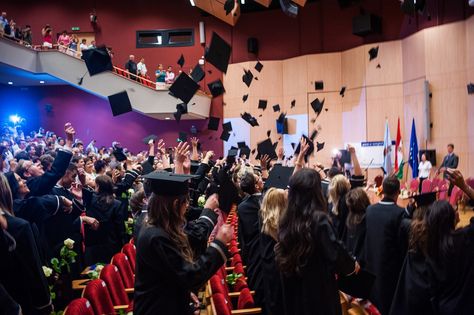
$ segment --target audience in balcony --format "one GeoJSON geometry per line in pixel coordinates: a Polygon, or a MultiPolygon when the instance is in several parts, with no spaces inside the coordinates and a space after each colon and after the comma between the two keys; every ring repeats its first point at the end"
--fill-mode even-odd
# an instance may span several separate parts
{"type": "Polygon", "coordinates": [[[169,66],[166,72],[165,81],[166,84],[171,84],[173,83],[175,78],[175,74],[172,70],[172,66],[169,66]]]}
{"type": "Polygon", "coordinates": [[[47,24],[43,27],[42,31],[43,45],[43,47],[50,48],[52,48],[53,43],[52,36],[52,30],[53,30],[49,24],[47,24]]]}
{"type": "Polygon", "coordinates": [[[137,72],[137,65],[135,61],[135,56],[130,54],[129,59],[125,65],[125,69],[126,69],[128,73],[132,74],[129,79],[136,80],[137,72]]]}
{"type": "Polygon", "coordinates": [[[1,29],[5,29],[4,28],[8,23],[7,14],[6,12],[2,12],[0,18],[0,25],[1,29]]]}
{"type": "Polygon", "coordinates": [[[157,88],[160,87],[164,87],[166,79],[166,70],[165,72],[162,64],[159,64],[158,69],[155,73],[156,76],[157,88]]]}
{"type": "Polygon", "coordinates": [[[82,39],[81,41],[81,45],[80,43],[79,47],[81,51],[89,49],[88,48],[87,41],[86,39],[82,39]]]}
{"type": "Polygon", "coordinates": [[[91,43],[87,48],[88,49],[92,49],[96,48],[96,41],[94,40],[92,40],[91,43]]]}
{"type": "Polygon", "coordinates": [[[60,46],[60,50],[64,52],[66,51],[69,46],[71,42],[71,37],[68,35],[66,30],[64,30],[58,38],[58,41],[57,41],[60,46]]]}
{"type": "Polygon", "coordinates": [[[145,59],[142,57],[137,65],[137,68],[139,76],[146,77],[147,75],[147,68],[145,63],[145,59]]]}
{"type": "Polygon", "coordinates": [[[24,29],[22,30],[22,34],[21,38],[24,44],[31,46],[32,44],[32,34],[31,27],[30,25],[26,25],[24,29]]]}

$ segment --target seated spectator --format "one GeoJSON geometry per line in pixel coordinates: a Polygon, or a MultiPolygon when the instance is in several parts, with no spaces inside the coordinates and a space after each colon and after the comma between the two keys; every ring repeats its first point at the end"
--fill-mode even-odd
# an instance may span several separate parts
{"type": "Polygon", "coordinates": [[[52,30],[53,30],[49,24],[46,24],[44,28],[43,26],[42,33],[43,43],[43,47],[50,48],[54,47],[52,45],[53,42],[52,37],[52,30]]]}
{"type": "Polygon", "coordinates": [[[145,59],[143,58],[141,58],[139,63],[137,64],[137,68],[139,76],[146,77],[147,75],[147,68],[145,63],[145,59]]]}
{"type": "Polygon", "coordinates": [[[163,87],[165,84],[166,75],[166,71],[164,71],[163,66],[162,64],[159,64],[158,69],[155,73],[156,77],[157,88],[159,87],[163,87]]]}
{"type": "Polygon", "coordinates": [[[174,71],[173,73],[172,68],[173,67],[169,66],[166,72],[165,81],[166,84],[172,84],[174,82],[175,76],[174,71]]]}
{"type": "Polygon", "coordinates": [[[88,48],[87,41],[86,39],[82,39],[81,42],[80,46],[79,47],[81,51],[89,49],[88,48]]]}

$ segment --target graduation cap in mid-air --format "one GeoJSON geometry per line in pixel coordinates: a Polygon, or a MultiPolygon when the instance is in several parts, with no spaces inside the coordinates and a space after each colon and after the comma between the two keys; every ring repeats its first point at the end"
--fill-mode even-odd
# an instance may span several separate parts
{"type": "Polygon", "coordinates": [[[291,108],[294,108],[296,104],[296,100],[292,100],[291,103],[291,108]]]}
{"type": "MultiPolygon", "coordinates": [[[[306,163],[308,159],[308,158],[314,151],[314,145],[313,141],[306,136],[304,135],[301,136],[306,139],[306,141],[309,146],[309,147],[304,157],[305,161],[306,163]]],[[[295,151],[295,154],[299,154],[299,153],[301,149],[301,143],[299,143],[295,151]]]]}
{"type": "Polygon", "coordinates": [[[188,104],[193,97],[196,92],[199,88],[199,85],[191,78],[187,74],[181,73],[174,82],[168,90],[176,97],[180,99],[185,103],[188,104]]]}
{"type": "Polygon", "coordinates": [[[174,116],[176,121],[178,122],[182,119],[181,118],[182,115],[187,113],[188,111],[187,106],[185,103],[181,103],[176,105],[176,112],[173,113],[173,117],[174,116]]]}
{"type": "Polygon", "coordinates": [[[219,117],[215,117],[211,116],[210,118],[209,116],[208,129],[208,130],[212,130],[217,131],[219,125],[220,119],[219,117]]]}
{"type": "Polygon", "coordinates": [[[178,139],[177,138],[178,142],[186,142],[187,140],[187,133],[185,132],[179,132],[178,139]]]}
{"type": "Polygon", "coordinates": [[[473,83],[469,83],[467,86],[468,95],[469,94],[474,94],[474,85],[473,83]]]}
{"type": "Polygon", "coordinates": [[[271,170],[269,174],[269,176],[265,182],[265,188],[271,188],[271,187],[283,189],[287,189],[289,180],[293,173],[294,169],[294,167],[286,167],[279,164],[276,164],[271,170]]]}
{"type": "Polygon", "coordinates": [[[262,68],[263,70],[263,65],[259,60],[255,66],[255,69],[259,72],[261,72],[262,68]]]}
{"type": "Polygon", "coordinates": [[[257,148],[258,154],[257,159],[265,155],[268,155],[271,160],[277,159],[277,155],[275,151],[275,146],[274,148],[273,144],[269,138],[267,138],[267,139],[259,143],[258,142],[257,148]]]}
{"type": "Polygon", "coordinates": [[[112,113],[114,117],[122,114],[127,113],[132,111],[132,108],[130,100],[126,91],[124,91],[108,96],[109,103],[111,107],[112,113]]]}
{"type": "Polygon", "coordinates": [[[181,68],[183,67],[185,63],[185,59],[182,53],[180,57],[177,62],[177,63],[181,68]]]}
{"type": "Polygon", "coordinates": [[[155,141],[158,137],[156,135],[152,134],[150,135],[149,135],[144,138],[143,139],[142,141],[146,144],[148,144],[151,140],[155,141]]]}
{"type": "Polygon", "coordinates": [[[208,49],[205,54],[205,59],[214,66],[222,72],[226,73],[228,66],[230,56],[231,52],[231,46],[218,35],[217,33],[213,32],[211,43],[208,49]]]}
{"type": "Polygon", "coordinates": [[[346,90],[346,86],[342,86],[340,91],[339,94],[340,96],[344,97],[344,94],[346,90]]]}
{"type": "Polygon", "coordinates": [[[230,132],[229,132],[225,130],[223,130],[221,134],[220,139],[227,142],[229,140],[230,136],[230,132]]]}
{"type": "Polygon", "coordinates": [[[246,84],[247,87],[250,87],[252,81],[254,77],[251,71],[249,70],[245,70],[244,68],[244,73],[242,77],[242,81],[246,84]]]}
{"type": "Polygon", "coordinates": [[[86,66],[90,76],[101,73],[107,71],[113,71],[113,65],[108,51],[106,47],[100,47],[84,50],[82,51],[82,55],[81,59],[85,60],[86,66]]]}
{"type": "Polygon", "coordinates": [[[191,78],[197,83],[201,81],[205,77],[205,73],[202,68],[198,63],[193,69],[191,73],[191,78]]]}
{"type": "Polygon", "coordinates": [[[326,142],[322,142],[322,143],[317,142],[317,152],[318,152],[324,149],[325,143],[326,142]]]}
{"type": "Polygon", "coordinates": [[[252,127],[259,126],[257,119],[250,114],[246,112],[243,113],[245,114],[241,114],[242,119],[243,119],[252,126],[252,127]]]}
{"type": "Polygon", "coordinates": [[[273,106],[273,111],[275,112],[279,112],[280,110],[280,106],[281,105],[277,104],[273,106]]]}
{"type": "Polygon", "coordinates": [[[379,49],[379,46],[375,46],[377,47],[373,47],[368,51],[369,55],[369,61],[371,61],[376,58],[377,58],[379,49]]]}
{"type": "Polygon", "coordinates": [[[219,79],[217,80],[212,82],[208,84],[209,89],[213,97],[216,97],[221,95],[226,92],[225,91],[224,87],[221,80],[219,79]]]}
{"type": "Polygon", "coordinates": [[[232,131],[232,124],[229,120],[229,122],[227,122],[222,125],[223,129],[224,130],[228,132],[232,131]]]}
{"type": "Polygon", "coordinates": [[[322,81],[316,81],[315,84],[315,90],[323,90],[324,88],[324,82],[322,81]]]}
{"type": "Polygon", "coordinates": [[[281,113],[277,119],[276,121],[276,125],[277,133],[280,134],[288,134],[288,120],[285,113],[281,113]]]}
{"type": "Polygon", "coordinates": [[[267,100],[259,100],[258,107],[260,109],[265,110],[267,106],[267,102],[268,104],[267,100]]]}
{"type": "Polygon", "coordinates": [[[226,16],[230,14],[234,8],[235,6],[235,0],[226,0],[224,4],[224,9],[226,13],[226,16]]]}
{"type": "Polygon", "coordinates": [[[248,96],[250,95],[247,94],[243,95],[242,100],[244,102],[246,102],[248,98],[248,96]]]}
{"type": "Polygon", "coordinates": [[[324,106],[325,99],[324,98],[321,102],[319,99],[320,98],[317,98],[311,102],[311,106],[313,110],[317,115],[317,117],[319,116],[322,111],[322,110],[324,106]]]}

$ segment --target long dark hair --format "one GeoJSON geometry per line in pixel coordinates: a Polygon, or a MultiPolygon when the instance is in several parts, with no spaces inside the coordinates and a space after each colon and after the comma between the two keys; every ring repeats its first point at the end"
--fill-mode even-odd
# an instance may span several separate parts
{"type": "Polygon", "coordinates": [[[431,258],[438,262],[442,262],[449,257],[453,247],[453,241],[452,232],[454,231],[456,223],[456,215],[452,206],[446,201],[437,201],[429,208],[425,216],[426,229],[427,233],[426,245],[427,255],[431,258]]]}
{"type": "Polygon", "coordinates": [[[102,209],[110,207],[114,202],[115,198],[114,197],[114,185],[112,180],[109,176],[105,175],[101,175],[96,177],[95,181],[97,186],[98,192],[97,191],[98,199],[98,203],[100,207],[102,209]]]}
{"type": "Polygon", "coordinates": [[[13,201],[12,194],[10,188],[9,183],[6,177],[1,173],[0,174],[0,210],[7,212],[11,215],[14,216],[13,207],[13,201]]]}
{"type": "Polygon", "coordinates": [[[307,263],[315,247],[314,233],[315,223],[322,212],[326,213],[327,209],[327,205],[321,189],[321,179],[319,174],[315,170],[306,168],[295,173],[290,179],[289,184],[288,207],[279,223],[278,243],[275,248],[276,258],[278,264],[281,272],[287,275],[297,274],[301,274],[302,269],[307,263]]]}
{"type": "Polygon", "coordinates": [[[163,196],[152,193],[148,203],[148,215],[147,224],[149,225],[162,227],[175,244],[182,255],[187,261],[193,261],[193,254],[187,237],[183,229],[185,222],[184,216],[180,212],[181,207],[188,202],[189,198],[188,195],[170,196],[163,196]]]}
{"type": "Polygon", "coordinates": [[[364,189],[359,187],[351,190],[345,196],[346,200],[346,204],[349,210],[349,212],[346,221],[346,227],[350,228],[354,228],[356,226],[361,223],[365,216],[367,207],[371,204],[368,196],[364,189]]]}

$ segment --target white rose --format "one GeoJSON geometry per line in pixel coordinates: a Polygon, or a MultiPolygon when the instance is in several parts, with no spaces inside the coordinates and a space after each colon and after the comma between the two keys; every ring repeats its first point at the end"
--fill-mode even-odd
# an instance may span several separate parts
{"type": "Polygon", "coordinates": [[[129,224],[133,224],[134,222],[133,218],[128,218],[127,223],[129,224]]]}
{"type": "Polygon", "coordinates": [[[95,269],[96,272],[100,273],[101,271],[104,267],[104,265],[97,265],[95,269]]]}
{"type": "Polygon", "coordinates": [[[131,194],[133,194],[135,192],[134,189],[130,188],[129,190],[128,188],[128,193],[131,194]]]}
{"type": "Polygon", "coordinates": [[[45,276],[48,277],[50,277],[52,273],[53,270],[52,269],[45,266],[42,266],[43,271],[45,276]]]}
{"type": "Polygon", "coordinates": [[[72,239],[68,238],[69,239],[64,240],[64,244],[67,248],[72,250],[74,246],[74,242],[75,243],[72,239]]]}

